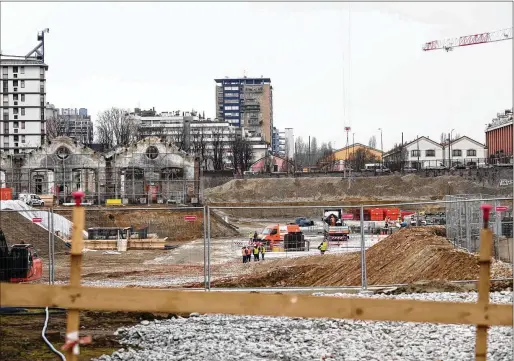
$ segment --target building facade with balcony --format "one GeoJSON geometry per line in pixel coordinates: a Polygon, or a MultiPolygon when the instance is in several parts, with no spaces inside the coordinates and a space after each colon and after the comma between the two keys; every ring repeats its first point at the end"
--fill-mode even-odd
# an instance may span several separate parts
{"type": "Polygon", "coordinates": [[[221,120],[227,122],[232,126],[241,127],[248,129],[258,136],[262,137],[266,143],[272,145],[273,131],[273,90],[270,78],[233,78],[215,79],[216,85],[216,117],[221,120]]]}
{"type": "Polygon", "coordinates": [[[42,61],[30,58],[15,58],[1,56],[0,61],[1,106],[0,119],[1,124],[0,131],[0,151],[12,154],[20,154],[36,149],[46,141],[46,119],[45,115],[46,97],[46,73],[48,66],[42,61]]]}

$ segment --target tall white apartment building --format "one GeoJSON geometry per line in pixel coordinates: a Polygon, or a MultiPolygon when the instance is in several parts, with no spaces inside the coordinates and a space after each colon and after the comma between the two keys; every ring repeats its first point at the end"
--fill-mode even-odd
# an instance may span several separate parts
{"type": "Polygon", "coordinates": [[[46,94],[45,75],[48,68],[46,64],[34,60],[14,59],[0,59],[1,70],[0,76],[2,104],[0,135],[0,149],[11,154],[19,154],[39,147],[45,140],[45,114],[46,94]]]}
{"type": "Polygon", "coordinates": [[[27,56],[18,56],[0,55],[0,96],[1,100],[0,107],[0,151],[12,154],[18,154],[27,152],[37,148],[45,142],[46,132],[45,116],[46,94],[46,72],[49,66],[44,63],[44,34],[48,29],[37,34],[39,43],[27,56]]]}

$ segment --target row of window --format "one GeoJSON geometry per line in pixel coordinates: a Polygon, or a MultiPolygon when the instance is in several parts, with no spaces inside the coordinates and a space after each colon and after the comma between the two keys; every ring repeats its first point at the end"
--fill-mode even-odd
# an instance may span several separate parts
{"type": "MultiPolygon", "coordinates": [[[[13,73],[18,73],[25,74],[25,67],[23,66],[17,67],[19,66],[13,66],[13,73]]],[[[3,75],[6,76],[8,75],[8,68],[7,66],[3,66],[3,75]]],[[[42,67],[40,67],[40,75],[44,75],[44,73],[45,69],[42,67]]]]}
{"type": "Polygon", "coordinates": [[[224,96],[227,97],[239,97],[239,93],[224,93],[224,96]]]}
{"type": "MultiPolygon", "coordinates": [[[[435,157],[435,150],[425,150],[425,157],[435,157]]],[[[421,150],[411,150],[411,156],[414,157],[418,157],[422,155],[421,150]]],[[[458,149],[453,149],[452,152],[452,156],[462,156],[462,150],[458,149]]],[[[466,156],[476,156],[476,150],[474,149],[468,149],[466,152],[466,156]]]]}
{"type": "MultiPolygon", "coordinates": [[[[17,101],[20,100],[20,97],[21,96],[21,102],[25,102],[25,94],[19,94],[21,95],[20,96],[18,94],[13,94],[13,101],[17,101]]],[[[3,101],[4,103],[8,103],[8,96],[6,93],[3,97],[3,101]]],[[[44,101],[44,99],[41,100],[44,101]]]]}
{"type": "Polygon", "coordinates": [[[239,111],[239,106],[225,106],[224,109],[227,110],[234,110],[239,111]]]}
{"type": "MultiPolygon", "coordinates": [[[[26,141],[26,136],[24,135],[14,135],[13,137],[13,141],[15,142],[19,142],[21,137],[21,143],[25,143],[26,141]]],[[[9,143],[9,138],[8,136],[4,136],[3,142],[4,140],[4,145],[9,143]]]]}
{"type": "Polygon", "coordinates": [[[239,91],[239,87],[237,86],[231,86],[233,87],[229,86],[227,87],[226,85],[224,88],[225,91],[239,91]]]}
{"type": "MultiPolygon", "coordinates": [[[[23,66],[19,67],[17,66],[13,66],[13,73],[18,73],[18,69],[20,73],[23,74],[25,73],[25,67],[23,66]]],[[[8,72],[8,68],[7,66],[3,66],[3,75],[6,76],[7,76],[8,72]]]]}

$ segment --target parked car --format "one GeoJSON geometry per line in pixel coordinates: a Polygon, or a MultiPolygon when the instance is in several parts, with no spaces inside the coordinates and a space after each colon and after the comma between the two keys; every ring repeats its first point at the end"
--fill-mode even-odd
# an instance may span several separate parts
{"type": "Polygon", "coordinates": [[[19,197],[20,200],[24,201],[27,205],[32,206],[39,206],[44,207],[44,202],[38,195],[34,194],[20,194],[19,197]]]}
{"type": "Polygon", "coordinates": [[[404,167],[403,170],[403,172],[408,173],[413,173],[417,171],[417,169],[413,167],[404,167]]]}
{"type": "Polygon", "coordinates": [[[311,220],[305,217],[299,217],[295,219],[295,224],[301,227],[309,227],[314,225],[314,222],[311,220]]]}

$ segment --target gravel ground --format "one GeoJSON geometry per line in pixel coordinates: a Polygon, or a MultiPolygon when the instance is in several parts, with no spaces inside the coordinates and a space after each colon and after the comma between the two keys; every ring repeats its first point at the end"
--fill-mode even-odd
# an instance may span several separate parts
{"type": "MultiPolygon", "coordinates": [[[[191,314],[190,318],[179,318],[167,320],[145,321],[131,328],[122,328],[117,331],[125,348],[117,351],[110,356],[102,356],[96,361],[133,360],[299,360],[321,360],[325,359],[342,360],[467,360],[474,359],[475,327],[471,326],[359,321],[347,320],[215,315],[191,314]]],[[[488,360],[513,360],[512,344],[513,334],[512,327],[492,327],[489,333],[488,360]]],[[[357,295],[363,297],[415,299],[442,301],[476,302],[476,293],[432,293],[428,294],[404,294],[395,296],[381,295],[357,295]]],[[[491,293],[491,303],[513,303],[512,292],[491,293]]],[[[347,297],[356,295],[338,294],[326,295],[318,292],[317,296],[347,297]]]]}

